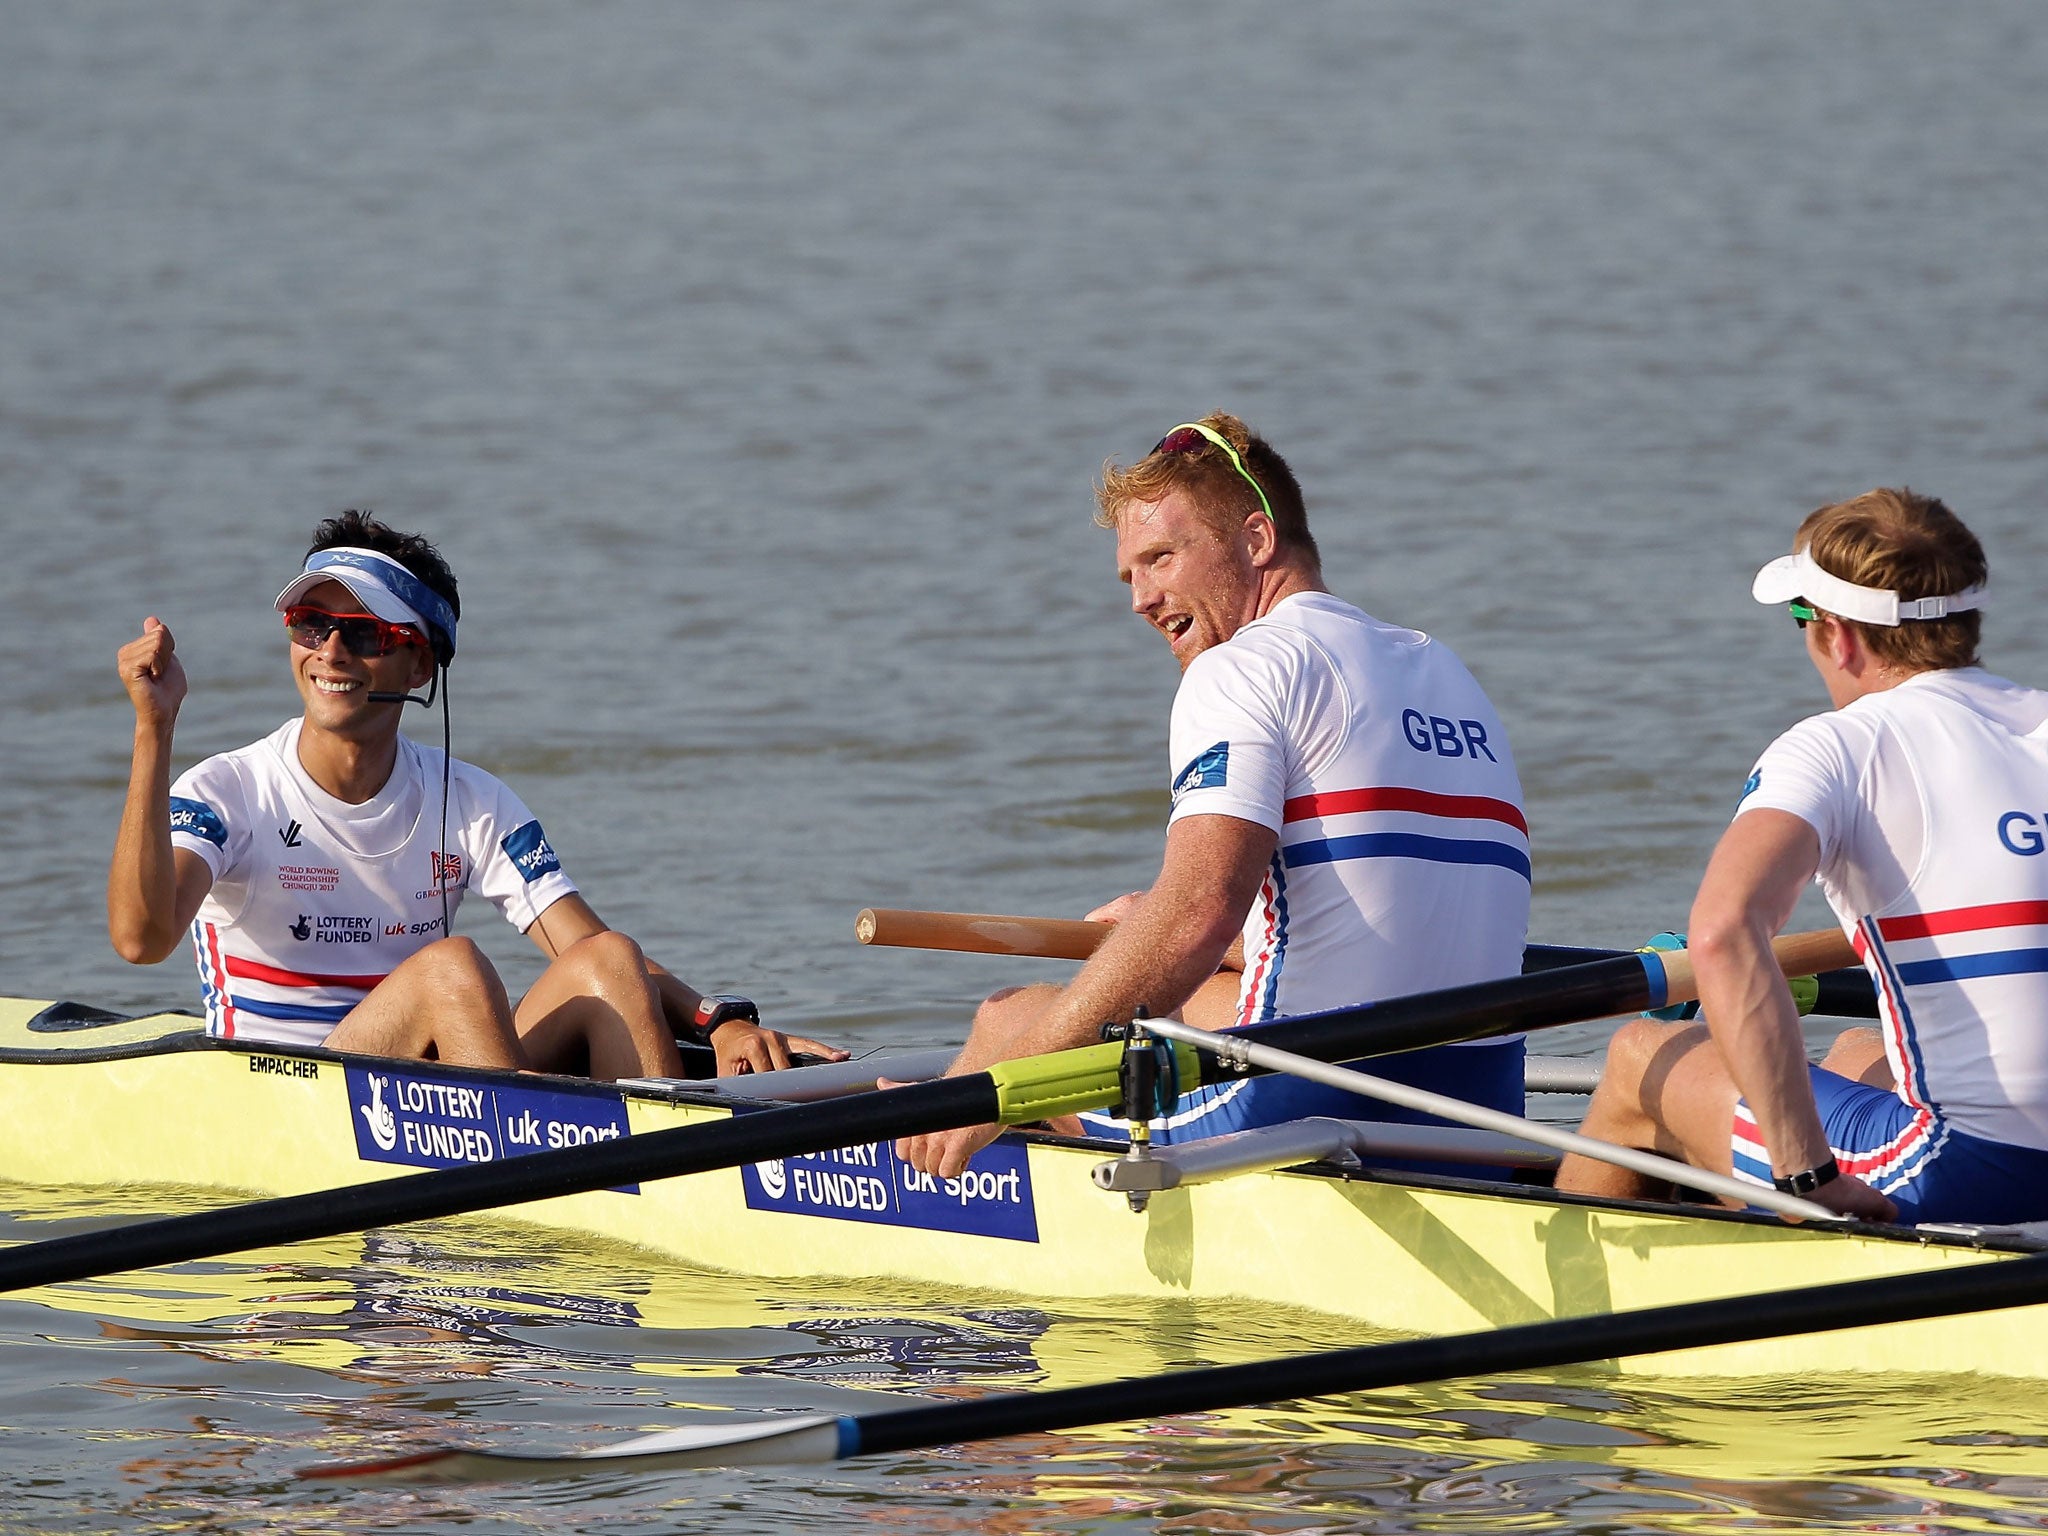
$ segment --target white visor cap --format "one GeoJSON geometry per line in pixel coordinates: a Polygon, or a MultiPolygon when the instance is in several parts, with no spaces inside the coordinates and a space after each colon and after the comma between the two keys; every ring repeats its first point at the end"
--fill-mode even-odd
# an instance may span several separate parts
{"type": "Polygon", "coordinates": [[[319,562],[319,568],[306,569],[278,594],[275,606],[280,613],[301,600],[305,593],[323,582],[333,581],[347,588],[370,614],[391,624],[411,625],[425,635],[430,632],[426,619],[393,588],[418,581],[402,565],[377,551],[349,548],[336,552],[352,557],[344,561],[319,562]],[[397,575],[389,577],[381,567],[387,567],[397,575]]]}
{"type": "Polygon", "coordinates": [[[1952,595],[1902,601],[1895,591],[1859,586],[1822,570],[1804,547],[1796,552],[1769,562],[1756,574],[1751,591],[1756,601],[1766,604],[1788,603],[1801,597],[1820,610],[1852,620],[1894,628],[1903,621],[1936,619],[1985,607],[1986,589],[1980,585],[1952,595]]]}

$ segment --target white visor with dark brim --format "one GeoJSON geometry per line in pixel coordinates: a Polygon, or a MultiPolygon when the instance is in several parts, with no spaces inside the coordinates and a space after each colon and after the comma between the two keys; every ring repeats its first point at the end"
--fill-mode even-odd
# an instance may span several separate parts
{"type": "Polygon", "coordinates": [[[1896,591],[1860,586],[1826,572],[1804,548],[1770,562],[1757,573],[1752,586],[1753,598],[1763,604],[1780,604],[1802,599],[1821,611],[1864,623],[1893,628],[1907,620],[1930,620],[1985,607],[1987,591],[1981,584],[1952,595],[1902,600],[1896,591]]]}

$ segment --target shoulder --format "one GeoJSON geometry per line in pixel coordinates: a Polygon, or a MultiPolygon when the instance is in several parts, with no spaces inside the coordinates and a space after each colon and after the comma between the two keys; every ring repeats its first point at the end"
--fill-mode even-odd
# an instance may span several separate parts
{"type": "Polygon", "coordinates": [[[1272,676],[1296,673],[1305,667],[1331,663],[1334,655],[1361,647],[1381,647],[1401,644],[1403,638],[1427,643],[1426,636],[1384,625],[1358,609],[1325,593],[1303,593],[1286,598],[1276,608],[1244,625],[1232,638],[1197,657],[1188,670],[1189,681],[1205,673],[1235,673],[1272,676]]]}
{"type": "MultiPolygon", "coordinates": [[[[191,841],[181,845],[198,851],[202,841],[227,856],[248,845],[249,826],[259,813],[265,785],[279,782],[288,770],[279,743],[296,740],[293,721],[269,736],[241,748],[207,757],[177,777],[169,788],[170,832],[191,841]]],[[[219,855],[205,854],[217,879],[223,870],[219,855]]]]}
{"type": "Polygon", "coordinates": [[[436,788],[445,761],[452,800],[466,835],[481,853],[496,850],[524,864],[553,862],[553,856],[537,818],[515,792],[492,772],[459,758],[446,758],[440,750],[409,742],[407,746],[418,754],[419,768],[431,788],[436,788]]]}
{"type": "Polygon", "coordinates": [[[1842,710],[1805,717],[1781,733],[1759,754],[1737,801],[1741,810],[1772,808],[1790,810],[1812,819],[1813,808],[1837,796],[1853,794],[1876,750],[1885,722],[1871,713],[1842,710]]]}
{"type": "Polygon", "coordinates": [[[1766,747],[1763,756],[1794,755],[1817,759],[1839,759],[1847,762],[1866,755],[1886,728],[1883,714],[1851,705],[1848,709],[1831,711],[1806,717],[1786,729],[1766,747]]]}
{"type": "Polygon", "coordinates": [[[1858,700],[1858,705],[1871,704],[1875,710],[1904,715],[1923,708],[1943,709],[1960,707],[2017,735],[2032,735],[2048,723],[2048,694],[1974,667],[1917,674],[1896,688],[1867,700],[1858,700]]]}
{"type": "Polygon", "coordinates": [[[431,781],[439,781],[445,770],[452,792],[460,792],[486,805],[511,792],[506,784],[492,772],[460,758],[448,757],[442,750],[402,737],[402,748],[413,757],[419,772],[431,781]]]}
{"type": "Polygon", "coordinates": [[[1362,667],[1368,674],[1469,678],[1469,672],[1449,645],[1423,631],[1385,621],[1329,593],[1306,593],[1291,597],[1240,634],[1258,634],[1267,645],[1290,647],[1297,652],[1335,664],[1340,661],[1362,667]]]}
{"type": "Polygon", "coordinates": [[[204,758],[179,776],[173,786],[173,794],[226,797],[239,797],[256,780],[276,777],[288,770],[287,754],[296,740],[298,721],[288,721],[271,734],[245,746],[204,758]]]}
{"type": "Polygon", "coordinates": [[[464,759],[448,755],[440,748],[401,734],[399,738],[400,769],[412,771],[438,795],[444,772],[449,786],[451,802],[460,802],[484,813],[507,800],[517,803],[517,799],[503,780],[490,771],[464,759]]]}
{"type": "Polygon", "coordinates": [[[1276,628],[1257,629],[1247,625],[1228,641],[1202,652],[1188,665],[1175,696],[1174,713],[1177,717],[1215,707],[1273,709],[1296,691],[1296,684],[1312,651],[1296,637],[1276,628]]]}

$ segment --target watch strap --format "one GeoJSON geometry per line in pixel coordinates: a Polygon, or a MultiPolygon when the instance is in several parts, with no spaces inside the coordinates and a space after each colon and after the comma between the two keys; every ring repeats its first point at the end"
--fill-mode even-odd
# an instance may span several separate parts
{"type": "Polygon", "coordinates": [[[1783,1193],[1801,1196],[1808,1195],[1834,1181],[1841,1174],[1837,1160],[1831,1156],[1826,1162],[1809,1169],[1772,1178],[1774,1187],[1783,1193]]]}
{"type": "Polygon", "coordinates": [[[758,1007],[752,1000],[737,994],[720,993],[701,996],[692,1022],[707,1038],[723,1023],[738,1019],[758,1026],[760,1019],[758,1007]]]}

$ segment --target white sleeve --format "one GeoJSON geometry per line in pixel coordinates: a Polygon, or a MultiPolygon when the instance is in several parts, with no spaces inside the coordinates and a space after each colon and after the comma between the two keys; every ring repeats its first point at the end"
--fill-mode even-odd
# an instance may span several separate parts
{"type": "Polygon", "coordinates": [[[1861,804],[1857,789],[1864,765],[1844,734],[1846,724],[1839,715],[1821,715],[1803,720],[1784,733],[1761,754],[1745,785],[1736,814],[1759,809],[1777,809],[1797,816],[1814,828],[1820,842],[1820,869],[1834,868],[1848,841],[1861,804]]]}
{"type": "Polygon", "coordinates": [[[477,770],[466,790],[474,797],[467,846],[474,868],[470,887],[486,898],[511,925],[523,932],[550,906],[578,889],[564,872],[538,821],[510,789],[493,777],[477,770]]]}
{"type": "Polygon", "coordinates": [[[1290,770],[1283,706],[1290,692],[1282,658],[1252,647],[1225,645],[1204,652],[1189,666],[1173,704],[1170,733],[1173,805],[1168,824],[1191,815],[1222,814],[1280,831],[1290,770]]]}
{"type": "Polygon", "coordinates": [[[250,844],[249,818],[243,781],[230,757],[223,755],[205,759],[178,777],[171,787],[169,808],[172,846],[198,855],[206,864],[216,884],[230,878],[246,858],[250,844]]]}

